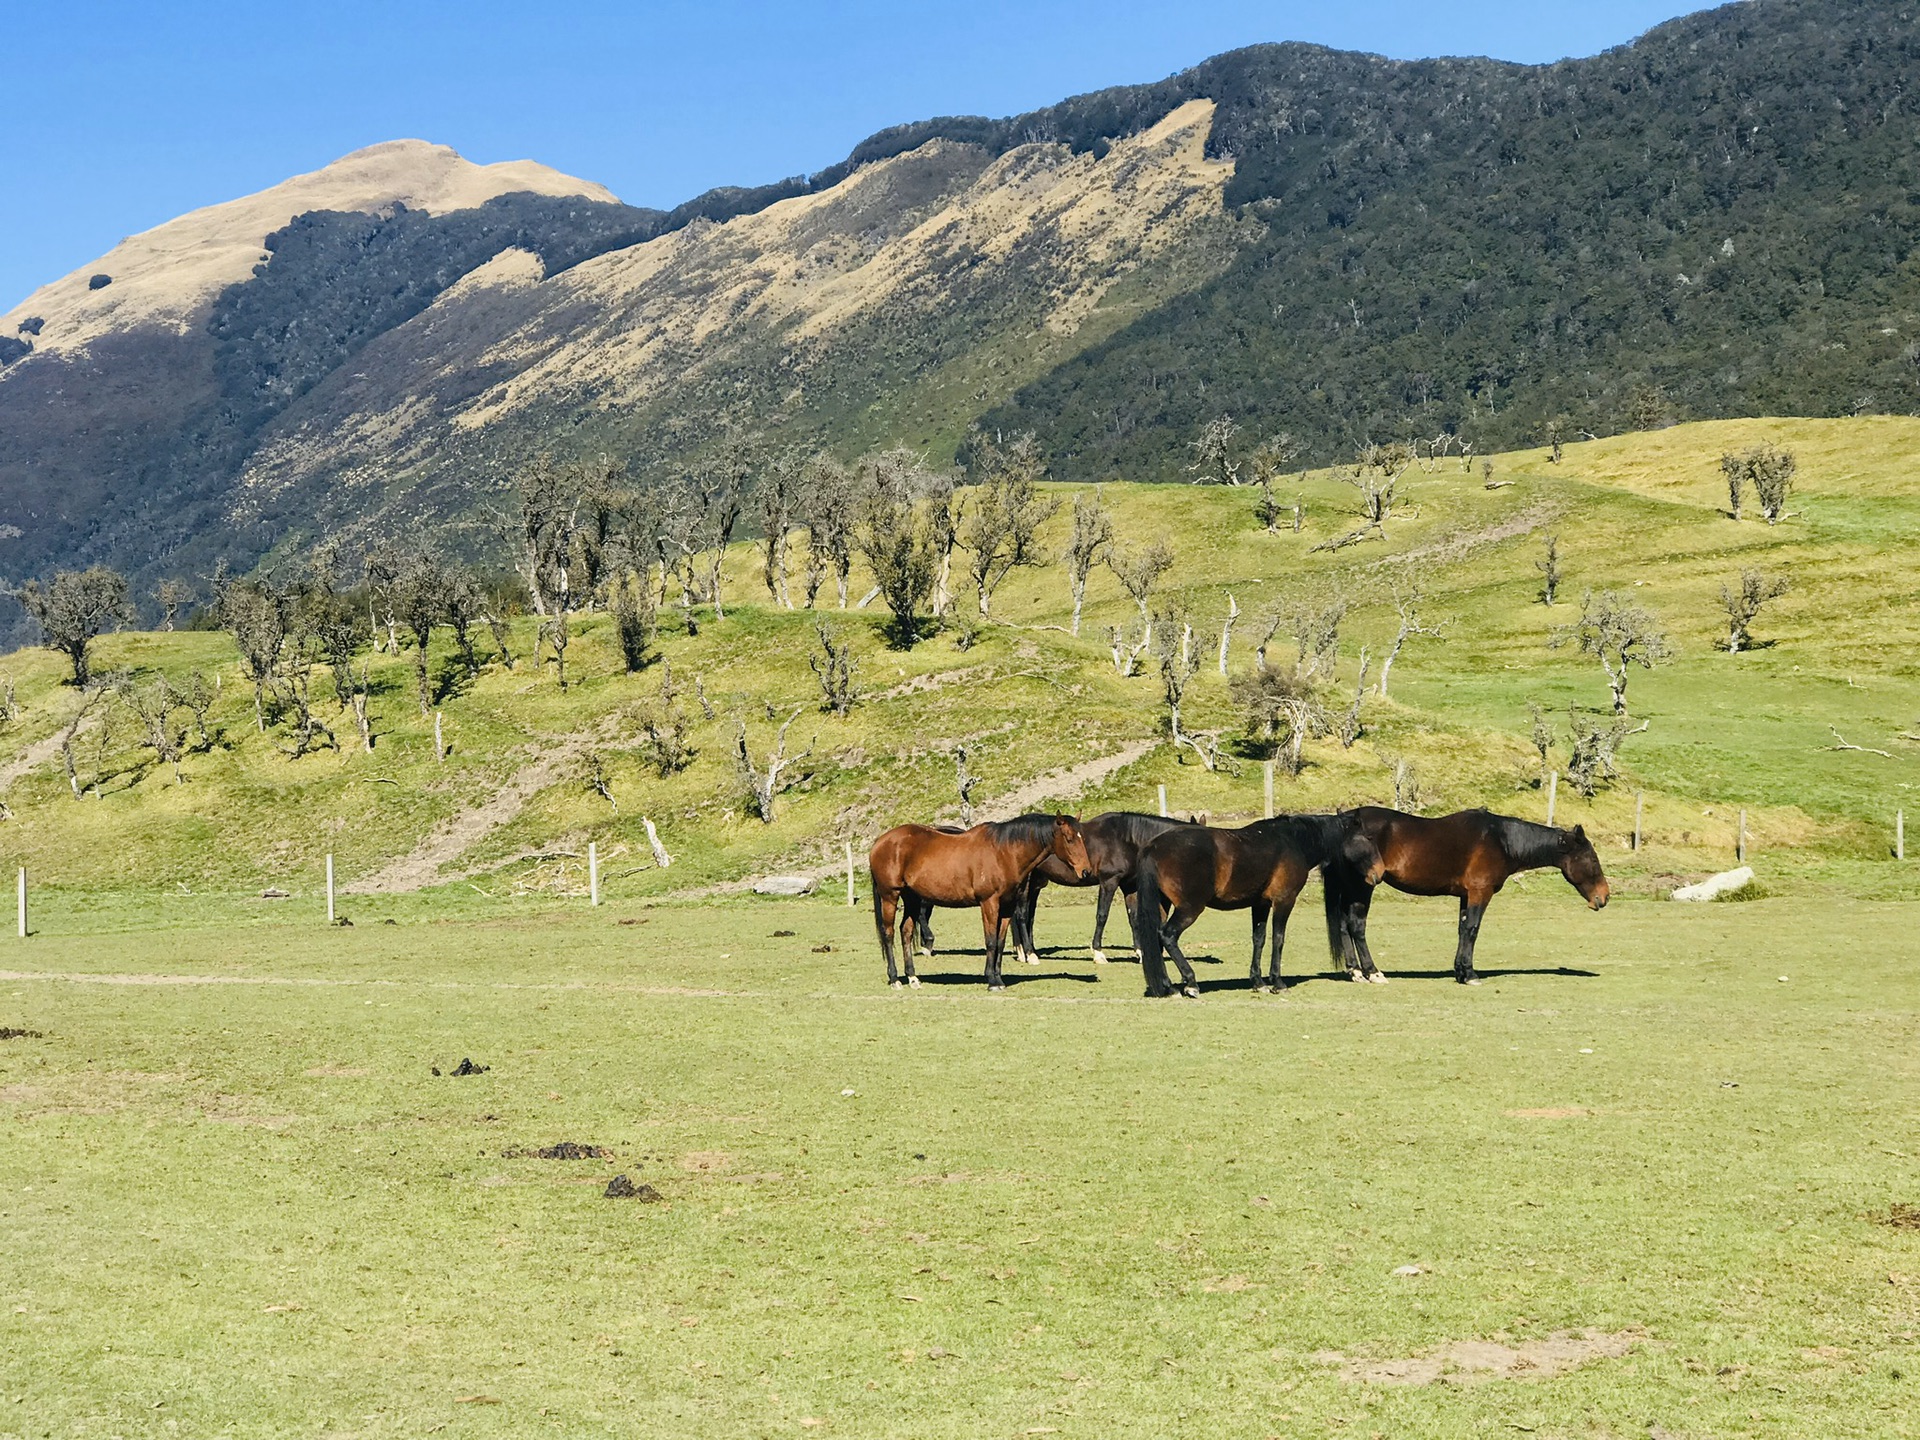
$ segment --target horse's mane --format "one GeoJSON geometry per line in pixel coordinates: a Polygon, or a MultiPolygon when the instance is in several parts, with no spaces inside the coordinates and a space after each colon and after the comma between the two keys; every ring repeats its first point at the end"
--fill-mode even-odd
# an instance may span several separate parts
{"type": "Polygon", "coordinates": [[[1034,842],[1048,844],[1052,842],[1055,816],[1049,813],[1027,813],[1005,821],[989,822],[985,826],[997,840],[1011,843],[1034,842]]]}
{"type": "Polygon", "coordinates": [[[1556,864],[1567,849],[1569,833],[1563,829],[1515,817],[1488,814],[1488,820],[1510,859],[1531,865],[1556,864]]]}
{"type": "Polygon", "coordinates": [[[1144,812],[1123,812],[1106,812],[1087,824],[1098,822],[1104,827],[1110,825],[1117,829],[1126,844],[1138,846],[1143,845],[1172,829],[1193,827],[1194,822],[1176,817],[1165,817],[1144,812]]]}

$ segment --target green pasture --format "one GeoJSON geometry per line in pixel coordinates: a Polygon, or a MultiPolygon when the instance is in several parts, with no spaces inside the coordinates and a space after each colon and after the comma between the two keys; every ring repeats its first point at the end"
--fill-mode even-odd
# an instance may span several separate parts
{"type": "Polygon", "coordinates": [[[324,928],[309,894],[275,904],[195,896],[47,901],[36,936],[0,952],[0,1025],[41,1033],[0,1041],[0,1436],[1270,1436],[1847,1437],[1910,1434],[1920,1376],[1920,1232],[1879,1223],[1920,1194],[1920,993],[1909,906],[1807,895],[1695,907],[1628,897],[1593,915],[1550,873],[1499,899],[1481,940],[1482,989],[1451,985],[1452,906],[1383,896],[1372,929],[1389,987],[1333,980],[1312,890],[1289,939],[1284,997],[1244,992],[1245,916],[1206,916],[1195,936],[1204,1000],[1144,1002],[1135,966],[1088,961],[1086,896],[1048,892],[1041,967],[1014,966],[1004,998],[984,992],[972,918],[952,913],[921,991],[886,991],[867,913],[827,897],[582,906],[444,892],[346,903],[351,928],[324,928]],[[1567,1331],[1604,1338],[1607,1354],[1555,1375],[1394,1385],[1349,1377],[1348,1366],[1424,1358],[1465,1341],[1524,1347],[1567,1331]],[[612,1158],[554,1162],[505,1154],[566,1140],[606,1147],[612,1158]],[[656,1187],[659,1203],[603,1197],[614,1174],[656,1187]]]}

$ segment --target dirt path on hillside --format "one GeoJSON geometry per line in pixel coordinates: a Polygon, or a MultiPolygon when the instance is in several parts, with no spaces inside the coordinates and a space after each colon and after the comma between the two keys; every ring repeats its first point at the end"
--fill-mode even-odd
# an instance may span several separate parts
{"type": "Polygon", "coordinates": [[[395,893],[417,891],[445,880],[440,871],[501,827],[511,822],[537,793],[558,781],[568,766],[597,742],[605,742],[606,724],[593,731],[567,736],[549,743],[533,761],[513,775],[483,803],[460,810],[436,826],[408,853],[390,860],[383,868],[341,887],[344,894],[395,893]]]}
{"type": "MultiPolygon", "coordinates": [[[[65,727],[65,723],[52,734],[27,746],[11,761],[0,767],[0,793],[59,754],[65,727]]],[[[75,739],[90,732],[97,723],[96,717],[88,717],[76,731],[75,739]]]]}

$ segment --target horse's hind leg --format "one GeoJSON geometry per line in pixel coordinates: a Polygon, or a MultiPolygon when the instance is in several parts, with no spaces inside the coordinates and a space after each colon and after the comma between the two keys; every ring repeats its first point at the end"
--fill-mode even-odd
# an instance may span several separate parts
{"type": "Polygon", "coordinates": [[[1045,882],[1036,874],[1027,879],[1012,908],[1013,930],[1017,953],[1026,964],[1036,965],[1040,963],[1033,931],[1033,926],[1039,893],[1045,882]]]}
{"type": "Polygon", "coordinates": [[[1454,966],[1456,982],[1474,986],[1480,983],[1474,971],[1473,957],[1478,935],[1487,905],[1485,899],[1476,903],[1469,899],[1463,899],[1461,905],[1459,940],[1454,966]]]}
{"type": "Polygon", "coordinates": [[[1191,910],[1177,909],[1168,919],[1165,931],[1166,948],[1173,958],[1182,976],[1182,993],[1189,998],[1200,999],[1196,975],[1188,958],[1179,944],[1179,938],[1198,918],[1203,907],[1198,907],[1191,910]]]}
{"type": "Polygon", "coordinates": [[[893,934],[897,913],[902,908],[900,893],[877,890],[875,896],[876,926],[887,969],[888,983],[894,987],[901,983],[896,965],[893,934]]]}
{"type": "Polygon", "coordinates": [[[925,955],[929,958],[933,958],[936,941],[932,922],[933,908],[932,903],[923,898],[918,901],[915,917],[919,952],[925,955]]]}
{"type": "Polygon", "coordinates": [[[1250,986],[1256,993],[1262,989],[1261,959],[1264,946],[1269,915],[1269,907],[1265,902],[1257,901],[1251,908],[1252,938],[1252,956],[1250,972],[1250,986]]]}
{"type": "Polygon", "coordinates": [[[923,897],[913,896],[910,903],[901,905],[900,922],[901,950],[904,964],[905,984],[915,988],[919,986],[916,969],[916,950],[919,942],[920,918],[932,907],[923,897]]]}
{"type": "Polygon", "coordinates": [[[1005,990],[1002,974],[1002,964],[1003,908],[1000,897],[989,897],[981,906],[983,932],[986,954],[985,971],[988,988],[992,991],[1005,990]]]}

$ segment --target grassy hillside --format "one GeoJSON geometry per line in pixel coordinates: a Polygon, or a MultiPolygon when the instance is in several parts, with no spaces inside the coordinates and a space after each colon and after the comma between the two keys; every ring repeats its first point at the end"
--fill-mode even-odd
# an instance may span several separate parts
{"type": "MultiPolygon", "coordinates": [[[[846,720],[821,713],[808,658],[815,616],[770,609],[744,546],[732,559],[734,604],[692,638],[665,627],[665,664],[625,676],[605,616],[587,617],[568,658],[577,683],[563,696],[547,671],[490,663],[471,685],[436,646],[450,756],[438,764],[404,658],[376,662],[376,751],[359,752],[348,716],[337,722],[344,749],[290,760],[284,730],[258,734],[231,644],[218,633],[120,634],[100,641],[99,667],[221,676],[217,744],[173,778],[122,720],[83,733],[74,746],[87,798],[72,799],[53,738],[80,704],[51,652],[19,651],[0,666],[16,685],[0,861],[27,864],[55,908],[94,894],[241,895],[272,884],[310,895],[330,851],[348,883],[412,855],[411,883],[444,882],[448,902],[494,907],[579,891],[585,841],[599,842],[610,895],[638,898],[829,862],[899,819],[957,815],[952,747],[965,741],[983,807],[1048,773],[1092,766],[1078,809],[1151,808],[1160,783],[1178,809],[1251,816],[1262,803],[1258,762],[1211,774],[1159,741],[1158,678],[1120,679],[1107,657],[1105,626],[1132,613],[1110,574],[1095,575],[1082,636],[1065,634],[1069,596],[1059,567],[1019,573],[998,596],[995,622],[964,652],[951,629],[904,653],[886,648],[873,610],[829,617],[855,637],[866,696],[846,720]],[[813,749],[770,827],[749,816],[733,779],[732,724],[744,716],[756,758],[796,708],[789,750],[813,749]],[[685,773],[663,781],[640,763],[635,708],[658,695],[667,666],[693,720],[698,756],[685,773]],[[641,816],[651,816],[678,862],[666,873],[648,866],[641,816]],[[597,753],[618,809],[584,783],[597,753]],[[460,823],[460,839],[435,844],[435,826],[460,823]],[[705,720],[693,695],[697,678],[715,711],[705,720]]],[[[1338,688],[1350,692],[1361,646],[1379,657],[1396,627],[1391,588],[1416,572],[1445,638],[1412,640],[1394,670],[1391,700],[1368,697],[1360,741],[1310,740],[1303,774],[1279,784],[1283,808],[1390,799],[1395,759],[1413,765],[1424,810],[1477,805],[1538,817],[1545,808],[1527,735],[1529,700],[1558,713],[1564,765],[1566,706],[1605,703],[1597,665],[1546,643],[1550,628],[1574,619],[1583,586],[1620,586],[1663,617],[1679,653],[1671,665],[1633,679],[1633,714],[1651,729],[1627,741],[1622,779],[1587,802],[1562,784],[1557,818],[1595,830],[1618,889],[1649,894],[1732,862],[1737,809],[1747,807],[1757,863],[1769,890],[1831,888],[1877,898],[1920,895],[1920,866],[1890,862],[1894,809],[1918,812],[1920,689],[1920,578],[1904,560],[1920,530],[1920,420],[1718,422],[1571,446],[1557,466],[1541,451],[1495,458],[1496,491],[1452,462],[1407,481],[1417,515],[1389,525],[1390,540],[1315,555],[1310,547],[1351,527],[1352,490],[1327,473],[1305,483],[1305,532],[1266,535],[1253,517],[1254,491],[1114,484],[1104,490],[1123,540],[1169,536],[1179,559],[1170,588],[1212,646],[1228,592],[1243,609],[1230,664],[1244,672],[1260,614],[1287,598],[1341,592],[1353,607],[1343,631],[1338,688]],[[1725,518],[1717,458],[1765,436],[1800,456],[1796,515],[1777,526],[1725,518]],[[1734,657],[1717,651],[1719,586],[1749,564],[1789,575],[1795,587],[1755,627],[1766,648],[1734,657]],[[1535,562],[1547,533],[1558,534],[1569,578],[1554,610],[1537,604],[1535,562]],[[1646,791],[1646,847],[1626,850],[1638,790],[1646,791]],[[1837,751],[1829,727],[1873,751],[1837,751]]],[[[1238,727],[1226,684],[1207,664],[1188,699],[1189,727],[1238,727]]]]}

